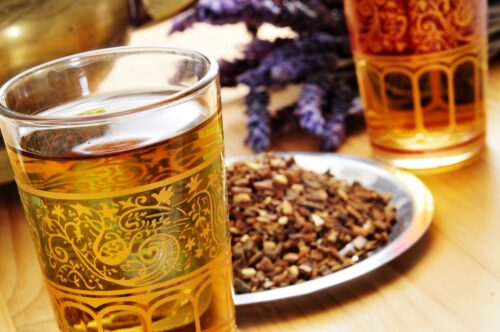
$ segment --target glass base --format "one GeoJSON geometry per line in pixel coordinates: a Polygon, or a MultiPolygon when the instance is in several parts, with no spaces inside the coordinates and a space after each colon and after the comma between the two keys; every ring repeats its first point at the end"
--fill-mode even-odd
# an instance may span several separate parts
{"type": "Polygon", "coordinates": [[[388,148],[378,145],[372,144],[372,153],[375,159],[384,163],[400,168],[407,169],[415,173],[438,173],[460,168],[477,160],[483,151],[485,146],[485,135],[481,136],[464,143],[449,148],[423,151],[407,151],[388,148]]]}

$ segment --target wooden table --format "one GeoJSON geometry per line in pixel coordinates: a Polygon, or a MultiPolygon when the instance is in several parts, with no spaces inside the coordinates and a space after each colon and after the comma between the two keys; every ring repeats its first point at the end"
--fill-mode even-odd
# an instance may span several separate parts
{"type": "MultiPolygon", "coordinates": [[[[309,296],[278,302],[236,308],[238,324],[242,331],[361,331],[460,331],[464,330],[487,331],[500,331],[500,101],[500,65],[492,65],[490,71],[488,107],[489,111],[488,146],[486,153],[479,161],[462,169],[447,173],[421,177],[435,196],[436,212],[433,223],[426,235],[412,248],[396,260],[361,278],[334,288],[309,296]]],[[[15,185],[0,187],[0,293],[5,299],[5,306],[0,295],[0,332],[9,331],[13,325],[19,331],[56,331],[56,326],[35,256],[28,230],[16,192],[15,185]],[[2,315],[2,307],[8,308],[9,315],[2,315]]],[[[234,45],[246,38],[241,27],[216,29],[201,28],[191,32],[165,39],[166,23],[133,33],[130,43],[135,45],[154,44],[195,47],[215,56],[234,54],[234,45]],[[223,46],[206,40],[222,40],[223,46]]],[[[250,153],[241,143],[246,132],[241,97],[243,89],[224,91],[224,119],[227,156],[250,153]]],[[[276,138],[273,146],[274,150],[316,150],[317,143],[314,138],[296,134],[276,138]]],[[[360,133],[349,138],[340,152],[370,158],[370,150],[366,134],[360,133]]],[[[288,92],[275,99],[279,102],[289,99],[292,92],[288,92]]]]}

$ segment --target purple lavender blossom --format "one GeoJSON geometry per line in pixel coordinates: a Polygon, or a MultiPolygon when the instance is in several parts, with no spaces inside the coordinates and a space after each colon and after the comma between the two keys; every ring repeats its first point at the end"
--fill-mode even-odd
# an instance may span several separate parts
{"type": "Polygon", "coordinates": [[[334,69],[336,64],[337,56],[334,51],[338,46],[336,39],[331,35],[326,33],[318,32],[306,37],[287,43],[270,53],[262,59],[259,66],[242,74],[239,79],[240,82],[254,88],[259,87],[269,87],[282,86],[287,84],[301,81],[307,78],[311,73],[315,73],[323,71],[330,71],[334,69]]]}
{"type": "Polygon", "coordinates": [[[346,132],[345,123],[345,118],[344,114],[336,114],[331,116],[329,120],[325,123],[324,129],[321,135],[321,149],[325,151],[333,150],[337,150],[341,145],[345,139],[346,132]]]}
{"type": "Polygon", "coordinates": [[[345,139],[348,129],[348,125],[354,122],[358,124],[362,122],[362,110],[361,101],[356,90],[352,88],[353,77],[347,76],[342,79],[337,79],[334,84],[332,91],[332,95],[330,103],[330,110],[327,121],[325,124],[323,132],[320,136],[322,140],[321,143],[321,149],[326,150],[337,150],[345,139]]]}
{"type": "Polygon", "coordinates": [[[189,28],[196,23],[196,10],[194,7],[193,9],[189,9],[182,13],[178,15],[174,21],[170,31],[169,33],[179,32],[187,30],[189,28]]]}
{"type": "Polygon", "coordinates": [[[248,118],[247,128],[248,132],[245,143],[256,152],[261,152],[267,150],[270,144],[270,116],[267,107],[269,100],[268,92],[251,90],[249,94],[247,95],[245,100],[247,107],[246,111],[248,118]]]}
{"type": "Polygon", "coordinates": [[[346,120],[345,122],[347,133],[360,129],[364,127],[364,114],[361,99],[358,95],[357,97],[353,98],[351,102],[351,106],[349,108],[346,112],[346,120]]]}
{"type": "Polygon", "coordinates": [[[300,127],[321,138],[321,149],[336,150],[345,139],[347,131],[363,122],[362,109],[358,93],[347,29],[345,23],[342,0],[199,0],[193,10],[188,11],[176,20],[170,32],[183,31],[197,22],[205,22],[216,25],[239,23],[244,23],[253,37],[252,41],[243,47],[241,58],[220,61],[221,86],[234,86],[241,83],[251,87],[246,99],[248,122],[246,144],[259,153],[269,147],[271,133],[282,133],[300,127]],[[272,118],[267,108],[269,100],[268,92],[275,88],[285,86],[290,83],[303,83],[303,88],[297,102],[275,112],[272,118]],[[273,41],[261,40],[256,37],[262,23],[270,23],[279,27],[288,27],[298,33],[294,38],[277,39],[273,41]]]}
{"type": "Polygon", "coordinates": [[[363,109],[361,98],[358,96],[357,96],[352,99],[351,104],[349,108],[346,113],[347,113],[348,116],[357,116],[362,115],[363,109]]]}
{"type": "Polygon", "coordinates": [[[295,114],[299,119],[300,127],[317,136],[321,136],[324,130],[325,120],[322,114],[322,109],[324,105],[324,101],[327,90],[315,81],[305,83],[300,95],[295,110],[295,114]]]}
{"type": "Polygon", "coordinates": [[[241,59],[237,59],[233,61],[219,60],[220,78],[221,86],[226,87],[232,87],[237,85],[238,83],[237,79],[239,75],[248,70],[258,65],[258,61],[252,59],[245,58],[241,59]]]}
{"type": "Polygon", "coordinates": [[[337,29],[339,25],[332,15],[328,15],[329,9],[317,0],[284,0],[280,1],[266,0],[199,0],[195,6],[194,10],[176,20],[170,32],[177,32],[186,30],[196,22],[206,22],[215,25],[219,25],[244,22],[253,29],[264,23],[268,22],[280,27],[290,27],[295,30],[300,32],[307,31],[313,31],[323,28],[337,29]]]}
{"type": "Polygon", "coordinates": [[[244,46],[243,50],[243,54],[244,58],[249,59],[260,60],[262,59],[273,51],[286,45],[295,42],[295,40],[290,38],[279,38],[273,41],[258,39],[254,39],[244,46]]]}

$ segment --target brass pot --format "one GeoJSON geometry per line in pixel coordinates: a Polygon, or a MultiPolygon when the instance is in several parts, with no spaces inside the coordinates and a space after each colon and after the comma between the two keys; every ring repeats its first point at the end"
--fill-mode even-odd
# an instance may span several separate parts
{"type": "MultiPolygon", "coordinates": [[[[134,0],[0,0],[0,85],[9,78],[29,67],[63,56],[88,50],[116,45],[124,43],[127,35],[129,21],[142,22],[148,18],[161,19],[169,16],[180,10],[194,0],[169,1],[134,0]]],[[[13,180],[2,140],[0,138],[0,184],[13,180]]]]}
{"type": "Polygon", "coordinates": [[[127,2],[122,0],[107,0],[103,1],[87,0],[3,0],[0,4],[0,69],[0,82],[28,67],[59,57],[73,53],[120,43],[124,41],[127,24],[129,20],[128,15],[127,2]]]}

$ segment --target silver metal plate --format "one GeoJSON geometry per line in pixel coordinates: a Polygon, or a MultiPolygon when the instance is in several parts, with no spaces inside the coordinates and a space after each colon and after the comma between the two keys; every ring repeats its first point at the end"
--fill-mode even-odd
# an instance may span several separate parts
{"type": "MultiPolygon", "coordinates": [[[[425,185],[416,176],[401,170],[381,167],[370,161],[339,154],[327,153],[277,153],[277,155],[288,157],[294,157],[298,165],[306,169],[320,173],[329,171],[338,178],[349,182],[358,181],[363,185],[383,193],[389,193],[393,195],[392,203],[397,209],[396,223],[393,228],[387,244],[375,251],[367,258],[358,262],[353,265],[326,276],[296,285],[251,293],[235,295],[235,305],[242,305],[252,304],[289,298],[308,294],[328,288],[358,277],[371,271],[385,264],[403,253],[420,239],[430,225],[433,216],[434,206],[432,195],[425,185]]],[[[236,161],[252,159],[256,156],[239,157],[227,158],[226,164],[230,164],[236,161]]]]}

